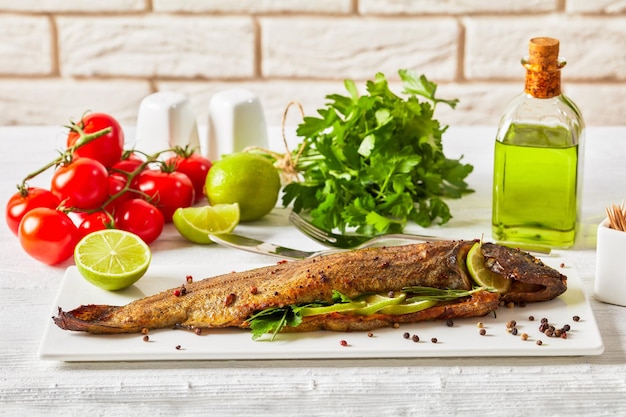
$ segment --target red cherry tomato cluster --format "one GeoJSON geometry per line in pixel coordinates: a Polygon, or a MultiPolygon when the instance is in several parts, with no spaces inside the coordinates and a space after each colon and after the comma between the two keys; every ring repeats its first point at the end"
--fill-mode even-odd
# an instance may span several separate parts
{"type": "Polygon", "coordinates": [[[67,149],[57,158],[39,170],[27,176],[7,203],[5,217],[10,230],[17,236],[24,250],[35,259],[50,265],[62,262],[72,256],[75,245],[83,237],[89,233],[107,228],[116,228],[137,234],[147,243],[153,242],[162,232],[165,223],[171,221],[174,211],[180,207],[187,207],[202,199],[205,180],[212,163],[208,159],[188,149],[176,148],[162,151],[154,155],[147,155],[137,151],[124,151],[124,133],[118,122],[112,116],[102,113],[91,113],[84,116],[80,122],[72,124],[67,139],[67,149]],[[49,189],[28,186],[26,182],[50,168],[54,169],[49,189]],[[162,161],[160,157],[166,152],[174,152],[175,156],[162,161]]]}

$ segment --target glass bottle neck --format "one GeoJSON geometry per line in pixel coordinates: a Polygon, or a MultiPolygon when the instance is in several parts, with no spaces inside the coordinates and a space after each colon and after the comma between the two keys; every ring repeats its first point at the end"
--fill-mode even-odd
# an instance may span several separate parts
{"type": "Polygon", "coordinates": [[[525,85],[524,90],[526,94],[536,98],[551,98],[561,95],[561,68],[565,67],[565,62],[558,62],[558,64],[545,67],[531,63],[527,60],[522,60],[522,64],[526,68],[525,85]]]}

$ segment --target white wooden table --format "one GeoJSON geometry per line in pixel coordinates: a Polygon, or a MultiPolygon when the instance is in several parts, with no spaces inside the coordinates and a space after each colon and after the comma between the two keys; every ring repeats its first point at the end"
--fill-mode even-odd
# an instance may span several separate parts
{"type": "MultiPolygon", "coordinates": [[[[626,127],[588,128],[586,153],[582,233],[575,248],[563,252],[574,261],[585,286],[605,344],[602,356],[555,357],[418,358],[402,359],[227,361],[103,362],[70,363],[40,360],[37,351],[65,270],[72,262],[50,268],[27,257],[3,221],[0,230],[0,415],[59,416],[129,415],[164,416],[186,415],[261,416],[292,415],[315,416],[337,415],[346,416],[468,415],[498,416],[515,415],[626,415],[626,308],[597,302],[593,297],[595,258],[595,229],[608,205],[622,202],[626,197],[626,127]]],[[[462,154],[476,169],[468,179],[476,193],[450,203],[454,219],[448,224],[428,231],[452,237],[474,237],[490,233],[492,146],[495,128],[451,127],[445,136],[445,152],[450,157],[462,154]]],[[[4,205],[22,177],[55,157],[54,150],[63,147],[63,129],[55,127],[0,127],[0,200],[4,205]]],[[[186,243],[169,224],[162,237],[152,245],[154,265],[193,264],[213,256],[265,260],[260,256],[212,246],[210,254],[205,248],[186,243]]],[[[305,249],[319,246],[295,233],[289,243],[305,249]]],[[[280,138],[273,135],[273,147],[279,149],[280,138]]],[[[276,261],[267,257],[268,264],[276,261]]]]}

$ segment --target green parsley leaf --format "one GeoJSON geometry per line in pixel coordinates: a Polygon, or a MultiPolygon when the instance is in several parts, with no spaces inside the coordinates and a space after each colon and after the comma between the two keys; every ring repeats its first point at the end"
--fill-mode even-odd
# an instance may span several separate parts
{"type": "Polygon", "coordinates": [[[302,317],[299,311],[303,307],[290,306],[282,308],[269,308],[261,311],[250,317],[247,321],[252,333],[252,338],[257,339],[266,334],[271,334],[270,340],[273,341],[278,333],[286,326],[292,327],[296,327],[302,323],[302,317]]]}
{"type": "Polygon", "coordinates": [[[409,220],[426,227],[435,222],[443,225],[452,217],[444,198],[459,198],[472,191],[464,179],[474,170],[471,165],[461,163],[461,159],[448,159],[443,153],[441,137],[447,128],[433,118],[437,103],[444,103],[454,108],[459,100],[443,100],[435,96],[437,85],[409,70],[400,70],[399,75],[404,85],[405,99],[392,92],[384,75],[380,73],[366,83],[368,94],[360,96],[353,81],[347,79],[344,83],[349,96],[334,94],[327,96],[327,106],[317,111],[319,117],[305,117],[297,129],[297,135],[303,138],[304,149],[298,160],[296,168],[303,181],[288,184],[284,189],[282,201],[284,206],[291,204],[296,212],[308,211],[313,224],[323,229],[345,231],[352,228],[357,232],[371,235],[402,231],[409,220]]]}

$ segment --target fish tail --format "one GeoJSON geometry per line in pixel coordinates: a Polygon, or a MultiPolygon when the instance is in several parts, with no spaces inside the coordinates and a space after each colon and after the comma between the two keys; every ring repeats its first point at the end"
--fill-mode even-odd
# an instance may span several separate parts
{"type": "Polygon", "coordinates": [[[64,311],[59,307],[57,316],[51,318],[58,327],[66,330],[83,331],[93,333],[129,333],[141,331],[142,326],[132,323],[124,324],[111,322],[109,319],[114,312],[122,307],[117,306],[89,304],[91,305],[83,305],[71,311],[64,311]]]}

